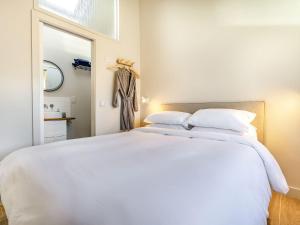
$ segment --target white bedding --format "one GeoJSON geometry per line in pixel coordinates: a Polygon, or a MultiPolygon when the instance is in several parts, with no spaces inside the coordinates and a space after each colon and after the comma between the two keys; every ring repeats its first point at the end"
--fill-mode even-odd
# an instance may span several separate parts
{"type": "Polygon", "coordinates": [[[234,135],[153,128],[140,128],[131,132],[56,143],[24,149],[13,153],[1,162],[0,169],[0,189],[2,201],[4,205],[11,225],[265,225],[268,214],[268,206],[271,194],[270,183],[274,190],[284,193],[288,191],[285,179],[277,163],[265,147],[257,141],[234,135]]]}

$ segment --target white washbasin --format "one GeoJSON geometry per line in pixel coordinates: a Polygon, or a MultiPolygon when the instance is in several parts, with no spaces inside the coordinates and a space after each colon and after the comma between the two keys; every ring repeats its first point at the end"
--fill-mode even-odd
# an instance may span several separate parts
{"type": "Polygon", "coordinates": [[[47,119],[62,118],[62,113],[60,112],[44,112],[44,118],[47,119]]]}

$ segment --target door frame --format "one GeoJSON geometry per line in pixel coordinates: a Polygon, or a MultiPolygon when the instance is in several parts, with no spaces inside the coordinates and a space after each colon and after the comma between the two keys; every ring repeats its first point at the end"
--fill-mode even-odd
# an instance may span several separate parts
{"type": "Polygon", "coordinates": [[[57,17],[52,16],[44,13],[39,10],[33,9],[32,12],[32,101],[33,105],[32,109],[33,113],[33,145],[39,145],[44,143],[44,110],[43,69],[42,65],[43,61],[43,34],[42,29],[44,24],[48,25],[61,30],[67,32],[77,35],[90,40],[92,42],[91,47],[92,47],[91,52],[92,69],[91,70],[91,135],[94,136],[96,132],[96,76],[98,68],[97,69],[96,61],[97,53],[96,55],[97,38],[97,34],[94,33],[75,25],[71,23],[66,20],[62,20],[57,17]]]}

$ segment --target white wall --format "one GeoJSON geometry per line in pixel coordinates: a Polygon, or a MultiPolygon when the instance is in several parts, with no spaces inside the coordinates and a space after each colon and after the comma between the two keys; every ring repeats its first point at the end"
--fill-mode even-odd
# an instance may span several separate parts
{"type": "MultiPolygon", "coordinates": [[[[141,50],[142,72],[142,96],[146,96],[152,99],[150,107],[155,107],[155,103],[182,102],[231,101],[266,100],[266,144],[278,160],[287,178],[289,185],[300,188],[300,140],[299,136],[300,130],[300,25],[299,1],[291,0],[257,0],[253,1],[243,0],[191,0],[187,1],[181,0],[150,1],[141,0],[141,50]]],[[[144,111],[148,110],[144,106],[144,111]]]]}
{"type": "Polygon", "coordinates": [[[8,153],[23,146],[31,145],[32,141],[32,107],[31,84],[31,9],[33,6],[33,0],[27,0],[21,1],[13,0],[11,1],[0,1],[0,27],[1,27],[0,44],[1,48],[0,61],[1,70],[0,75],[0,158],[1,158],[8,153]]]}
{"type": "MultiPolygon", "coordinates": [[[[32,77],[31,70],[31,10],[33,7],[33,0],[25,0],[21,1],[13,0],[8,1],[0,1],[0,23],[2,30],[0,37],[1,48],[0,61],[1,70],[0,79],[0,107],[1,111],[0,115],[0,157],[19,148],[32,145],[32,85],[31,81],[32,77]]],[[[96,95],[97,107],[99,101],[102,100],[106,102],[106,106],[102,108],[96,107],[96,133],[98,134],[115,132],[119,130],[119,109],[115,109],[111,107],[113,80],[113,73],[106,69],[107,65],[117,57],[126,57],[137,62],[137,68],[139,68],[139,9],[139,0],[120,0],[120,41],[114,41],[99,35],[96,48],[97,54],[96,62],[101,71],[97,74],[96,95]]],[[[139,112],[136,116],[139,117],[139,112]]]]}
{"type": "Polygon", "coordinates": [[[91,136],[91,71],[75,70],[72,65],[75,59],[79,58],[91,61],[91,41],[60,30],[58,30],[48,26],[43,26],[43,49],[44,59],[52,62],[59,66],[64,74],[64,81],[63,85],[59,90],[52,92],[44,92],[44,97],[69,97],[67,98],[75,97],[76,101],[71,106],[71,116],[76,118],[68,127],[68,138],[79,138],[91,136]]]}
{"type": "MultiPolygon", "coordinates": [[[[120,108],[112,108],[112,101],[114,81],[114,73],[106,68],[107,66],[114,62],[115,58],[121,57],[130,59],[136,62],[136,67],[138,71],[140,67],[140,40],[139,17],[139,0],[120,0],[120,41],[116,42],[108,39],[101,39],[97,45],[97,51],[98,55],[97,60],[97,66],[100,67],[100,74],[97,78],[96,101],[98,105],[100,101],[104,101],[107,105],[105,107],[97,107],[96,115],[96,135],[116,132],[119,131],[120,125],[120,108]]],[[[136,115],[136,125],[139,125],[139,119],[140,115],[139,111],[136,115]]],[[[137,88],[139,94],[140,92],[140,79],[137,82],[137,88]]]]}

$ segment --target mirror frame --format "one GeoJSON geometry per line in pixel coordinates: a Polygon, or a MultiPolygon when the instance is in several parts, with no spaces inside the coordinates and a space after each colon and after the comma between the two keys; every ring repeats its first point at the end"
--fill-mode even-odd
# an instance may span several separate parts
{"type": "Polygon", "coordinates": [[[60,67],[51,61],[47,60],[43,60],[43,63],[46,62],[50,64],[52,64],[56,67],[57,67],[59,71],[61,74],[62,79],[61,80],[60,84],[55,88],[51,89],[44,89],[45,92],[53,92],[59,90],[62,86],[64,82],[64,74],[60,67]]]}

